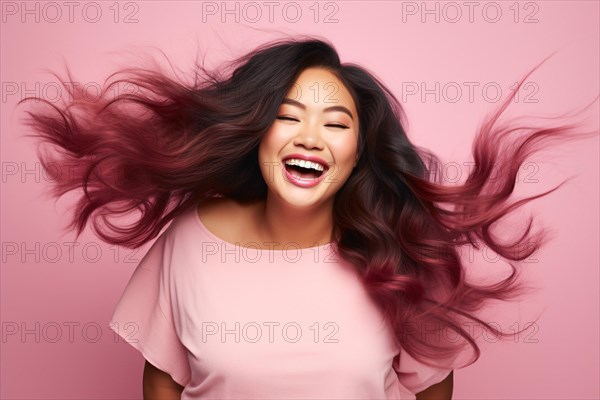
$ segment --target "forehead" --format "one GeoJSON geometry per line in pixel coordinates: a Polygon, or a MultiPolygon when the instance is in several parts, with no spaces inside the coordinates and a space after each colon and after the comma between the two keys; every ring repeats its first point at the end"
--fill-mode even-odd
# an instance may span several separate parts
{"type": "Polygon", "coordinates": [[[299,75],[294,84],[288,92],[286,97],[299,101],[306,104],[318,104],[325,107],[337,104],[347,106],[356,114],[354,102],[351,94],[347,88],[334,74],[323,68],[307,68],[299,75]]]}

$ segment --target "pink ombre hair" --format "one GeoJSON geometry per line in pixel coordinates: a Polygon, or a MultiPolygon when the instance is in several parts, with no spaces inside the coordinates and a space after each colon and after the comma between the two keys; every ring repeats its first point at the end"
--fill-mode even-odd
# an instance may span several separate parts
{"type": "MultiPolygon", "coordinates": [[[[65,84],[74,101],[61,107],[45,102],[51,108],[29,113],[28,123],[42,140],[55,146],[58,151],[39,156],[46,169],[52,161],[64,169],[52,192],[57,198],[68,191],[83,188],[70,225],[79,235],[91,218],[94,232],[106,242],[135,248],[156,237],[169,221],[204,198],[221,195],[243,202],[264,198],[268,191],[258,165],[257,148],[263,136],[275,120],[279,105],[299,74],[308,67],[323,67],[335,74],[350,90],[360,117],[359,160],[352,175],[335,196],[334,219],[339,255],[352,263],[364,280],[365,288],[383,311],[399,345],[416,358],[434,366],[433,359],[443,360],[462,351],[466,345],[427,339],[431,336],[419,334],[424,329],[451,329],[475,349],[474,363],[481,354],[478,345],[461,326],[461,320],[472,319],[501,337],[507,336],[475,315],[489,300],[512,300],[528,291],[514,262],[511,275],[490,286],[468,282],[456,247],[468,244],[478,247],[478,240],[509,261],[523,261],[548,240],[546,232],[531,233],[532,219],[523,235],[509,243],[501,243],[492,232],[492,226],[515,209],[558,188],[512,203],[508,199],[514,188],[518,168],[528,157],[548,143],[590,136],[575,124],[550,126],[542,129],[499,123],[499,118],[513,98],[517,90],[480,126],[472,150],[475,166],[464,184],[449,187],[441,182],[441,164],[435,154],[411,144],[403,128],[404,112],[396,97],[372,74],[356,64],[342,64],[334,47],[325,40],[310,37],[269,42],[213,72],[199,66],[194,84],[184,84],[158,69],[123,69],[109,77],[101,101],[87,102],[82,93],[65,84]],[[129,214],[135,210],[140,213],[133,224],[127,226],[109,221],[109,217],[129,214]],[[137,90],[107,99],[111,86],[127,82],[137,90]],[[489,178],[496,164],[513,166],[494,179],[489,178]],[[522,250],[521,243],[531,243],[531,247],[522,250]]],[[[520,85],[538,66],[521,79],[520,85]]]]}

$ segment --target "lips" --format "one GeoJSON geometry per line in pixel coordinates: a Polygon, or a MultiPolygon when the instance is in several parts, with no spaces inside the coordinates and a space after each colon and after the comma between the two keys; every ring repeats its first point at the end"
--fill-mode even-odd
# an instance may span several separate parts
{"type": "Polygon", "coordinates": [[[303,154],[295,153],[287,156],[282,159],[283,163],[283,172],[286,180],[296,186],[304,188],[310,188],[319,184],[325,177],[326,172],[329,170],[329,166],[326,161],[319,157],[305,155],[303,154]]]}

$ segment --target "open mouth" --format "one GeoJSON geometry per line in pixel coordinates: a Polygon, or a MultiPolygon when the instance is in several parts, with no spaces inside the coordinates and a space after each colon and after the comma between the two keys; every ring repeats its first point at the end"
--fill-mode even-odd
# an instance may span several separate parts
{"type": "Polygon", "coordinates": [[[322,164],[298,159],[288,159],[284,161],[285,169],[293,176],[297,178],[308,180],[315,179],[319,178],[328,168],[322,164]]]}

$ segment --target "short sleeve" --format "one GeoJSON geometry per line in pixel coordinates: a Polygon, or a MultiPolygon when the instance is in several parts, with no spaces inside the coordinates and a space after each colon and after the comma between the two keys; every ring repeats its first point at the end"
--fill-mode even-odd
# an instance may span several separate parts
{"type": "Polygon", "coordinates": [[[407,389],[414,394],[418,393],[443,380],[454,370],[451,367],[446,369],[433,367],[423,363],[415,359],[405,350],[401,349],[399,354],[394,361],[394,368],[397,372],[400,383],[407,389]]]}
{"type": "Polygon", "coordinates": [[[190,382],[190,370],[187,354],[187,349],[182,344],[176,331],[171,308],[171,298],[170,259],[171,251],[167,228],[153,244],[135,269],[115,309],[109,325],[111,329],[136,349],[141,352],[146,360],[159,369],[167,373],[179,384],[184,387],[190,382]]]}

